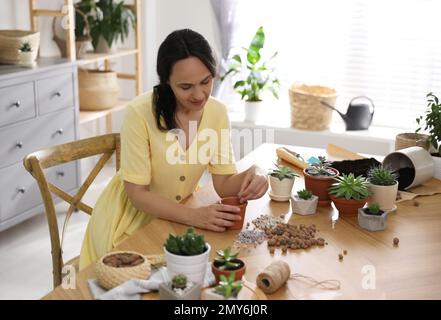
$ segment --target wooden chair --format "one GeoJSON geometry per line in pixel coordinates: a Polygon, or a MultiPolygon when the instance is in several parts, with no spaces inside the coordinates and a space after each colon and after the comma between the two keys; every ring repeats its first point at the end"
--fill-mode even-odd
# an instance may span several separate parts
{"type": "MultiPolygon", "coordinates": [[[[104,135],[76,141],[59,145],[31,153],[24,158],[23,162],[26,169],[37,181],[40,192],[43,200],[50,233],[52,261],[53,267],[53,280],[54,288],[62,283],[62,269],[64,265],[62,253],[62,248],[64,232],[66,226],[74,210],[78,209],[83,211],[90,215],[92,212],[92,208],[81,201],[82,197],[105,164],[115,151],[116,155],[116,171],[120,166],[120,138],[119,134],[108,134],[104,135]],[[93,156],[103,154],[102,155],[76,194],[72,196],[47,181],[43,170],[61,164],[93,156]],[[51,192],[70,204],[66,214],[62,234],[61,241],[60,239],[56,212],[51,192]]],[[[79,257],[77,257],[65,264],[78,265],[79,257]]]]}

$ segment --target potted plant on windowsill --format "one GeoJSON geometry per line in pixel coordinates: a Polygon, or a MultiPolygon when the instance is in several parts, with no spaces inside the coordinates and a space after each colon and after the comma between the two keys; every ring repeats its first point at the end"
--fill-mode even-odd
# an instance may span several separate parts
{"type": "Polygon", "coordinates": [[[427,143],[430,148],[429,150],[435,163],[435,170],[434,177],[441,180],[441,105],[437,96],[430,92],[427,96],[427,101],[428,103],[426,112],[424,118],[421,116],[415,120],[419,126],[415,133],[417,133],[423,129],[428,133],[427,143]]]}
{"type": "Polygon", "coordinates": [[[395,203],[397,195],[398,189],[398,174],[391,170],[383,166],[379,166],[369,169],[367,174],[368,176],[369,188],[372,193],[372,199],[369,203],[378,203],[381,209],[387,211],[392,210],[396,208],[395,203]]]}
{"type": "Polygon", "coordinates": [[[227,277],[224,275],[220,275],[220,281],[216,287],[208,289],[205,293],[205,298],[208,300],[237,300],[238,295],[242,288],[242,281],[235,280],[235,273],[233,272],[227,277]]]}
{"type": "Polygon", "coordinates": [[[231,273],[235,273],[235,280],[241,280],[246,270],[245,263],[241,260],[237,258],[239,252],[232,253],[231,247],[225,248],[227,249],[217,251],[218,258],[215,258],[212,264],[212,271],[215,276],[217,282],[221,281],[220,280],[220,276],[223,275],[228,277],[231,273]]]}
{"type": "Polygon", "coordinates": [[[245,99],[245,121],[254,122],[258,119],[262,106],[262,93],[269,90],[277,99],[280,86],[279,80],[274,75],[275,68],[269,65],[271,61],[277,54],[277,52],[272,55],[267,61],[262,61],[260,50],[264,47],[265,37],[263,27],[259,27],[248,48],[243,48],[246,52],[246,57],[242,57],[238,54],[232,56],[230,65],[227,71],[221,78],[221,82],[228,76],[234,76],[238,75],[242,76],[234,83],[234,90],[240,94],[242,100],[245,99]]]}
{"type": "Polygon", "coordinates": [[[358,209],[358,222],[361,227],[370,231],[380,231],[385,229],[387,225],[387,218],[388,212],[384,211],[380,209],[380,205],[377,203],[372,203],[366,207],[358,209]]]}
{"type": "Polygon", "coordinates": [[[287,167],[275,164],[276,168],[272,169],[268,174],[271,188],[270,192],[270,196],[273,200],[280,201],[288,201],[291,195],[291,193],[296,176],[299,177],[294,171],[287,167]]]}
{"type": "Polygon", "coordinates": [[[204,240],[204,235],[199,235],[194,232],[194,228],[189,227],[184,235],[180,236],[179,235],[175,236],[170,234],[164,245],[164,249],[167,267],[170,278],[172,278],[177,274],[185,274],[189,280],[195,283],[203,283],[207,267],[209,254],[212,247],[204,240]]]}
{"type": "Polygon", "coordinates": [[[347,175],[344,174],[336,178],[337,182],[333,183],[329,190],[330,197],[339,212],[339,216],[356,216],[359,208],[362,208],[370,199],[370,193],[367,180],[362,175],[356,177],[351,173],[347,175]]]}
{"type": "Polygon", "coordinates": [[[301,215],[308,215],[316,213],[317,206],[318,202],[318,196],[313,195],[313,193],[306,189],[304,189],[297,192],[297,195],[293,195],[291,199],[292,212],[301,215]]]}
{"type": "Polygon", "coordinates": [[[311,164],[311,165],[303,170],[305,182],[305,188],[311,191],[314,195],[318,196],[318,206],[330,206],[331,202],[329,195],[329,187],[335,182],[335,178],[339,176],[339,171],[336,169],[331,167],[329,162],[322,156],[318,156],[319,162],[311,164]]]}
{"type": "Polygon", "coordinates": [[[159,294],[161,300],[199,300],[201,292],[201,284],[188,281],[186,276],[182,274],[177,274],[172,278],[171,282],[166,282],[160,283],[158,288],[159,294]]]}

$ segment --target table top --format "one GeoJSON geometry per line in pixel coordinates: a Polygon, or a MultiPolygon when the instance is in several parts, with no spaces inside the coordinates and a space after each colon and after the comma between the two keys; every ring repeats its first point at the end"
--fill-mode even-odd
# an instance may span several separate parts
{"type": "MultiPolygon", "coordinates": [[[[328,244],[323,247],[315,246],[309,249],[289,250],[285,254],[278,248],[273,255],[268,250],[266,241],[259,245],[240,249],[240,258],[245,261],[247,268],[245,278],[248,283],[255,284],[257,275],[274,260],[280,259],[288,263],[293,273],[311,277],[318,281],[334,279],[340,281],[341,286],[339,290],[328,290],[313,286],[302,278],[291,279],[275,293],[266,295],[268,299],[441,299],[441,194],[418,198],[418,206],[414,206],[414,200],[397,203],[397,210],[388,216],[388,224],[386,230],[378,232],[370,232],[358,226],[357,217],[338,217],[338,211],[333,207],[319,207],[316,214],[309,216],[303,216],[292,214],[289,202],[274,202],[266,195],[259,200],[249,201],[244,226],[260,215],[267,214],[274,216],[285,215],[285,221],[294,224],[316,225],[318,230],[316,237],[323,237],[328,244]],[[399,238],[399,246],[393,246],[393,237],[399,238]],[[339,260],[339,256],[344,250],[348,251],[343,260],[339,260]]],[[[145,254],[156,254],[163,253],[162,246],[169,233],[182,234],[188,226],[159,219],[147,224],[115,249],[136,251],[145,254]]],[[[43,299],[92,299],[87,283],[88,279],[95,278],[93,264],[76,275],[76,289],[63,289],[60,285],[43,299]]],[[[255,163],[265,170],[271,168],[277,159],[275,150],[281,145],[263,144],[238,162],[238,170],[244,170],[255,163]]],[[[239,231],[230,231],[219,233],[197,229],[211,245],[210,262],[215,256],[216,250],[232,245],[239,231]]],[[[207,185],[194,194],[185,203],[190,206],[198,206],[213,203],[220,200],[211,185],[207,185]]],[[[289,146],[289,148],[305,156],[326,155],[326,151],[322,149],[289,146]]],[[[294,168],[301,177],[295,179],[294,190],[299,190],[305,188],[300,169],[294,168]]],[[[144,299],[158,299],[157,293],[144,294],[144,299]]],[[[331,160],[337,160],[331,156],[327,157],[331,160]]]]}

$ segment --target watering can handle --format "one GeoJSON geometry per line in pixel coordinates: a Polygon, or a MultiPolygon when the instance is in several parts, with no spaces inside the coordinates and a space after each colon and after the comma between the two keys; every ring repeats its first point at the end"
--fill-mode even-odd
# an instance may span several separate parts
{"type": "Polygon", "coordinates": [[[374,103],[372,99],[366,96],[358,96],[356,97],[355,97],[350,101],[349,106],[354,100],[359,99],[365,99],[369,101],[371,106],[372,106],[371,116],[370,123],[372,122],[373,116],[375,111],[375,107],[374,103]]]}

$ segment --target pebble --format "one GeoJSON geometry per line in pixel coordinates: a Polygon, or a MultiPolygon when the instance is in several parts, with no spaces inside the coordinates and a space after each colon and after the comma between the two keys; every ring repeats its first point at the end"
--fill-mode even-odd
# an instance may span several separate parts
{"type": "Polygon", "coordinates": [[[239,243],[244,244],[255,244],[253,245],[261,244],[265,239],[265,234],[263,231],[255,230],[243,230],[238,234],[236,239],[239,243]]]}
{"type": "Polygon", "coordinates": [[[393,240],[393,242],[394,246],[398,246],[399,242],[399,240],[396,236],[393,240]]]}
{"type": "Polygon", "coordinates": [[[343,253],[345,255],[347,255],[348,251],[347,253],[347,250],[344,250],[343,253]]]}
{"type": "Polygon", "coordinates": [[[339,254],[339,260],[342,261],[343,259],[343,255],[341,254],[339,254]]]}
{"type": "Polygon", "coordinates": [[[251,222],[259,229],[262,230],[268,229],[267,228],[271,229],[275,227],[276,227],[277,224],[284,223],[284,219],[280,217],[274,217],[269,215],[263,214],[258,217],[251,222]]]}

